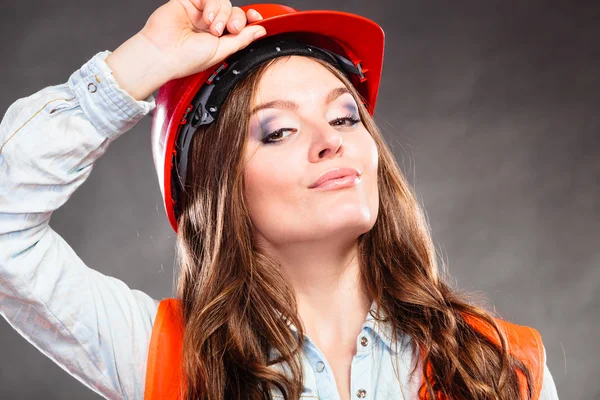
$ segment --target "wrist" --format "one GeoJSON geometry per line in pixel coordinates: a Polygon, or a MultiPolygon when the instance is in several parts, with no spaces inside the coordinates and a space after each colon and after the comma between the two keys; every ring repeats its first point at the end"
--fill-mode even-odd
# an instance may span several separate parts
{"type": "Polygon", "coordinates": [[[160,52],[142,35],[136,34],[121,45],[109,55],[105,61],[112,73],[119,86],[137,100],[143,100],[165,83],[171,79],[167,69],[163,64],[163,58],[160,52]]]}

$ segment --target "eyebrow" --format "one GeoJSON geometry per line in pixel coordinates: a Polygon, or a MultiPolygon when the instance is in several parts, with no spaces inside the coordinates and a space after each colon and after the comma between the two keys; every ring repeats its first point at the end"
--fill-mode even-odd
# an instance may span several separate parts
{"type": "MultiPolygon", "coordinates": [[[[252,109],[250,116],[261,110],[271,108],[276,108],[292,110],[298,110],[298,104],[292,101],[279,99],[264,103],[259,105],[252,109]]],[[[331,90],[327,95],[325,99],[325,105],[330,103],[340,96],[346,93],[351,93],[347,87],[339,87],[331,90]]]]}

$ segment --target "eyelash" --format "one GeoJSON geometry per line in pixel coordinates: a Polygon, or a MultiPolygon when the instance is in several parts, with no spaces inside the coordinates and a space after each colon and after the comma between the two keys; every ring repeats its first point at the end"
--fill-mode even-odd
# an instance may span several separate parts
{"type": "MultiPolygon", "coordinates": [[[[270,139],[276,134],[280,134],[286,131],[296,131],[296,129],[281,128],[269,134],[260,140],[265,144],[272,144],[279,143],[285,141],[287,137],[283,139],[278,140],[274,140],[270,139]]],[[[330,124],[336,124],[339,122],[345,121],[350,122],[349,126],[353,126],[360,122],[360,119],[351,114],[349,114],[343,117],[337,118],[331,121],[330,124]]],[[[338,126],[340,125],[335,125],[338,126]]]]}

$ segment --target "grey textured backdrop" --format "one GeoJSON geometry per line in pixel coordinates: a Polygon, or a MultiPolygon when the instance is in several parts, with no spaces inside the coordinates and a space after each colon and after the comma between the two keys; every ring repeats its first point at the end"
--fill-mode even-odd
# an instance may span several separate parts
{"type": "MultiPolygon", "coordinates": [[[[387,44],[383,79],[376,116],[397,156],[424,203],[438,244],[461,288],[485,293],[502,316],[516,323],[533,326],[541,332],[561,399],[600,399],[598,333],[600,326],[600,291],[599,200],[600,156],[599,129],[600,7],[592,3],[572,2],[474,1],[435,2],[419,1],[298,0],[285,3],[299,9],[328,8],[358,13],[377,21],[386,31],[387,44]]],[[[158,299],[171,296],[174,239],[163,211],[151,159],[149,139],[149,117],[113,144],[81,189],[53,216],[51,224],[91,267],[118,278],[158,299]]],[[[0,88],[1,115],[13,101],[48,85],[64,82],[73,71],[100,50],[112,50],[138,30],[161,1],[123,0],[82,1],[69,0],[10,2],[3,0],[0,6],[0,88]]],[[[39,353],[0,319],[0,399],[92,399],[99,398],[39,353]]]]}

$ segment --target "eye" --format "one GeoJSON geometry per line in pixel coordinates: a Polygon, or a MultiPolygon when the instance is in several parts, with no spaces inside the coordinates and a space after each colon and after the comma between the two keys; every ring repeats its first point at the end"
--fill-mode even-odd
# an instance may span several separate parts
{"type": "Polygon", "coordinates": [[[360,119],[355,116],[351,114],[349,114],[344,117],[338,118],[337,118],[329,123],[333,126],[353,126],[360,122],[360,119]]]}
{"type": "MultiPolygon", "coordinates": [[[[273,144],[277,143],[282,142],[286,139],[289,134],[284,136],[285,132],[291,132],[291,134],[298,132],[296,128],[281,128],[267,135],[260,141],[265,144],[273,144]]],[[[355,125],[359,123],[360,119],[355,116],[351,114],[345,115],[347,116],[337,118],[331,121],[330,120],[330,125],[335,127],[340,126],[346,126],[350,127],[355,125]]]]}
{"type": "Polygon", "coordinates": [[[285,132],[297,133],[297,129],[293,128],[281,128],[267,135],[263,138],[262,137],[261,142],[265,144],[269,144],[281,142],[285,140],[285,138],[290,135],[287,135],[283,136],[285,132]]]}

